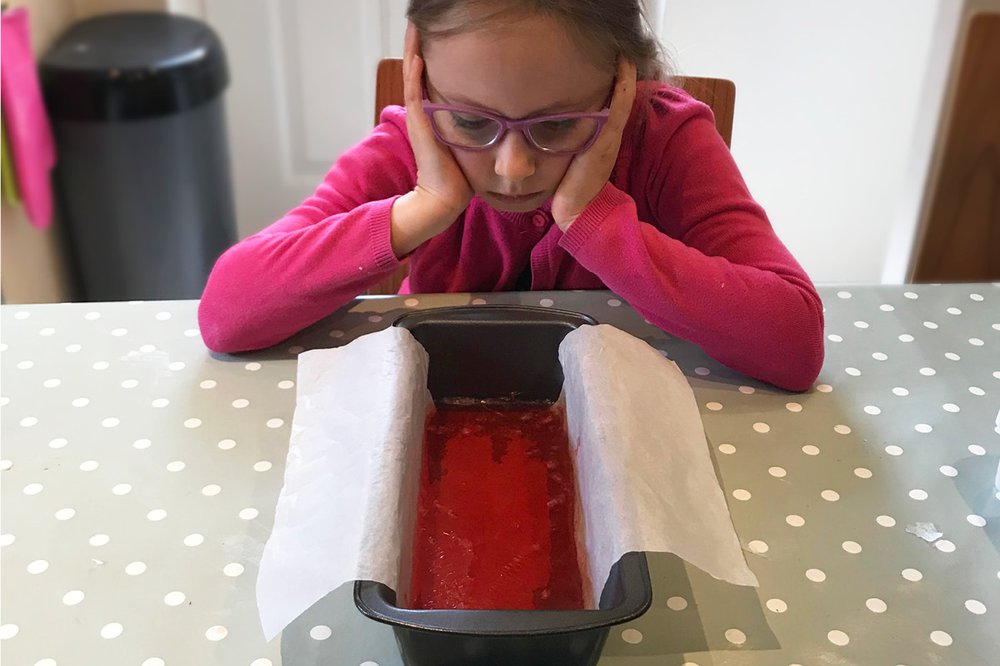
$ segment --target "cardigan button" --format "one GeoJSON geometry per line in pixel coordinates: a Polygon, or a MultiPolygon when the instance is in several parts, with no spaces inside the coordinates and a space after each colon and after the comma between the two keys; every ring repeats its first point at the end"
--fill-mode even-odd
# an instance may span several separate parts
{"type": "Polygon", "coordinates": [[[533,219],[533,224],[537,227],[542,227],[544,226],[549,222],[545,214],[540,212],[534,214],[533,219]]]}

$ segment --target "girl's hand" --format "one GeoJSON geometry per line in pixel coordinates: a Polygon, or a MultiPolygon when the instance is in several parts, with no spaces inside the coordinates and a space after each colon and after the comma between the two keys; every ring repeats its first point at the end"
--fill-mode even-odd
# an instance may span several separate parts
{"type": "Polygon", "coordinates": [[[404,77],[404,96],[407,113],[406,118],[409,139],[417,164],[417,183],[414,191],[426,202],[426,210],[439,212],[440,217],[452,222],[467,208],[473,195],[472,189],[449,149],[438,142],[422,107],[424,62],[420,54],[419,34],[412,22],[407,29],[405,39],[403,71],[404,77]]]}
{"type": "Polygon", "coordinates": [[[608,181],[618,156],[623,132],[631,111],[636,92],[636,69],[635,64],[619,56],[614,93],[612,99],[609,118],[593,146],[585,152],[575,156],[554,195],[551,210],[556,224],[564,232],[592,201],[608,181]]]}

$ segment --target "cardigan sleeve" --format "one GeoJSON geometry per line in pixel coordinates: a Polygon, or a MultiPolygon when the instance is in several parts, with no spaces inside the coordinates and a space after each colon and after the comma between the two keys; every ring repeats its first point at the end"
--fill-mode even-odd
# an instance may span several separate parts
{"type": "Polygon", "coordinates": [[[560,245],[657,327],[701,346],[707,353],[729,367],[788,390],[808,390],[821,368],[824,356],[822,303],[808,276],[777,237],[763,209],[752,198],[726,145],[717,133],[709,108],[674,91],[665,99],[654,99],[649,108],[641,141],[637,142],[627,192],[609,182],[561,238],[560,245]],[[639,207],[644,209],[647,219],[640,220],[639,207]]]}
{"type": "Polygon", "coordinates": [[[199,308],[199,321],[203,340],[210,349],[222,352],[246,351],[273,345],[328,315],[392,272],[400,264],[391,248],[390,213],[394,200],[414,187],[417,169],[405,130],[405,114],[401,108],[391,106],[382,113],[381,122],[367,138],[340,156],[314,194],[269,227],[231,247],[218,259],[208,279],[199,308]]]}

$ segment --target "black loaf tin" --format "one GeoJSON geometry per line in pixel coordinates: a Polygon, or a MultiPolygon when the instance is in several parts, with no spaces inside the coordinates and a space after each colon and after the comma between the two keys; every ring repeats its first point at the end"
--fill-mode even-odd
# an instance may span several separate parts
{"type": "MultiPolygon", "coordinates": [[[[565,611],[543,610],[420,610],[397,607],[395,592],[385,585],[369,581],[356,581],[354,592],[356,606],[367,617],[392,626],[406,666],[494,665],[499,666],[591,666],[597,663],[611,626],[635,619],[649,608],[653,595],[644,553],[627,553],[614,566],[603,588],[598,609],[565,611]]],[[[405,315],[394,323],[409,330],[429,353],[429,388],[435,400],[450,398],[511,399],[522,401],[556,401],[564,382],[557,348],[565,336],[577,327],[597,323],[587,315],[545,308],[514,306],[471,306],[434,309],[405,315]]]]}

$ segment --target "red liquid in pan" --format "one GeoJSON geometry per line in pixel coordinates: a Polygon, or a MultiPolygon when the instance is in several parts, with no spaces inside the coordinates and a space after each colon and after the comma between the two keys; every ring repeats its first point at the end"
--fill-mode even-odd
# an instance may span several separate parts
{"type": "Polygon", "coordinates": [[[459,408],[439,405],[426,424],[409,599],[411,608],[470,609],[583,609],[583,588],[574,530],[575,485],[562,413],[550,407],[459,408]]]}

